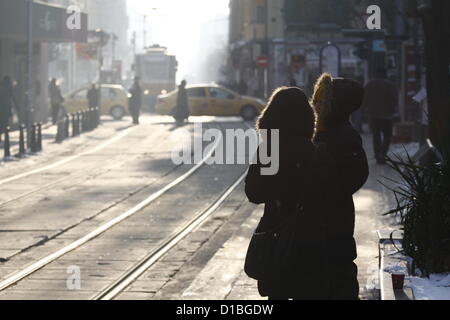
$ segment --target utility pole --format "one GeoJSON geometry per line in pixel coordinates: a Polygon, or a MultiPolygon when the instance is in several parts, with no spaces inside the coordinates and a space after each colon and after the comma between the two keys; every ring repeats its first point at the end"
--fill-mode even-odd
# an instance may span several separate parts
{"type": "Polygon", "coordinates": [[[33,120],[34,115],[33,96],[33,51],[33,0],[28,0],[27,3],[27,73],[26,92],[25,113],[25,117],[27,132],[27,147],[30,147],[31,128],[31,124],[33,120]]]}
{"type": "Polygon", "coordinates": [[[118,37],[113,33],[111,34],[112,40],[112,63],[114,63],[116,55],[116,42],[118,39],[118,37]]]}
{"type": "Polygon", "coordinates": [[[143,44],[144,50],[145,50],[147,46],[146,43],[147,34],[146,29],[146,23],[147,15],[144,15],[143,20],[143,44]]]}
{"type": "Polygon", "coordinates": [[[133,34],[132,42],[133,48],[133,57],[137,56],[136,55],[136,31],[134,31],[133,34]]]}
{"type": "Polygon", "coordinates": [[[100,124],[101,110],[102,92],[101,88],[102,84],[102,72],[101,74],[103,63],[103,52],[104,37],[105,35],[103,30],[99,29],[95,32],[97,32],[99,37],[98,54],[98,106],[98,110],[96,116],[98,124],[99,122],[100,124]]]}

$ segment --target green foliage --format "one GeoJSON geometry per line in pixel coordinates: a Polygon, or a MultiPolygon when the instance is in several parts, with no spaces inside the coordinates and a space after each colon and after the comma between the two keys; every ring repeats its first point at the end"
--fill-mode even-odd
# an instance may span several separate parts
{"type": "Polygon", "coordinates": [[[397,156],[388,161],[389,166],[400,175],[402,181],[393,181],[399,186],[389,189],[394,192],[397,203],[397,207],[385,215],[400,215],[404,233],[403,247],[405,254],[413,258],[416,266],[427,276],[432,273],[450,272],[450,160],[450,149],[443,151],[444,159],[443,163],[426,166],[416,165],[409,156],[405,160],[397,156]]]}

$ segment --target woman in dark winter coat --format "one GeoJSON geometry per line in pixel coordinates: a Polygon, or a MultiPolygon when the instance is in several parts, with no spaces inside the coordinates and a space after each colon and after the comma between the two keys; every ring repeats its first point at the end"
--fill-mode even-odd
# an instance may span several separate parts
{"type": "Polygon", "coordinates": [[[14,95],[12,82],[10,77],[6,76],[0,84],[0,142],[2,135],[5,131],[9,124],[10,119],[12,116],[13,103],[17,109],[16,101],[14,95]]]}
{"type": "Polygon", "coordinates": [[[318,202],[317,210],[326,215],[327,226],[328,257],[331,285],[331,299],[358,299],[359,285],[357,279],[357,268],[353,261],[357,258],[355,239],[353,238],[355,222],[355,210],[352,196],[365,184],[369,173],[366,155],[362,145],[362,140],[360,136],[350,123],[349,119],[351,114],[360,108],[363,100],[364,88],[354,80],[338,78],[334,79],[328,74],[324,74],[318,80],[315,87],[312,103],[317,115],[316,131],[314,141],[328,151],[335,165],[331,174],[329,188],[324,190],[322,194],[326,201],[318,202]]]}
{"type": "Polygon", "coordinates": [[[187,119],[189,118],[189,108],[188,97],[186,87],[186,82],[187,81],[183,80],[180,85],[178,89],[177,104],[175,114],[175,118],[177,122],[183,122],[187,119]]]}
{"type": "MultiPolygon", "coordinates": [[[[250,166],[245,186],[246,195],[251,202],[258,204],[265,204],[264,215],[258,227],[256,232],[265,232],[287,221],[288,217],[300,207],[304,207],[303,228],[297,232],[303,249],[298,252],[292,254],[293,258],[286,267],[286,277],[281,280],[273,278],[267,279],[257,279],[259,291],[262,296],[267,296],[271,299],[327,299],[329,294],[326,267],[326,250],[320,240],[323,236],[320,215],[316,215],[314,206],[319,189],[323,187],[320,181],[324,181],[322,176],[327,176],[326,170],[318,170],[322,165],[312,141],[315,120],[314,113],[303,91],[298,88],[279,88],[273,95],[258,121],[257,127],[258,131],[279,129],[279,171],[274,175],[265,175],[261,174],[262,165],[259,161],[255,164],[250,166]]],[[[269,150],[271,145],[277,142],[268,140],[269,150]]],[[[272,135],[267,133],[268,138],[272,135]]]]}

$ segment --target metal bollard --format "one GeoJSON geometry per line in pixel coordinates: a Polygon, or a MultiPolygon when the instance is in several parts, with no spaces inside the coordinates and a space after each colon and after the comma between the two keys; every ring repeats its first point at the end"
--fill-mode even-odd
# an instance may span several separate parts
{"type": "Polygon", "coordinates": [[[4,158],[7,159],[11,157],[10,148],[10,141],[9,132],[10,128],[8,127],[6,127],[4,133],[4,158]]]}
{"type": "Polygon", "coordinates": [[[94,110],[94,128],[97,128],[100,124],[100,109],[99,107],[95,107],[94,110]]]}
{"type": "Polygon", "coordinates": [[[85,120],[86,119],[85,115],[85,111],[82,111],[81,114],[81,133],[84,133],[86,131],[86,127],[85,120]]]}
{"type": "Polygon", "coordinates": [[[83,120],[81,111],[78,111],[77,114],[77,120],[78,124],[77,125],[78,135],[79,135],[83,132],[82,129],[82,120],[83,120]]]}
{"type": "Polygon", "coordinates": [[[42,151],[42,124],[40,121],[37,126],[37,150],[38,152],[42,151]]]}
{"type": "Polygon", "coordinates": [[[63,135],[63,124],[61,120],[58,120],[57,123],[57,133],[55,138],[55,142],[58,143],[62,142],[64,140],[63,135]]]}
{"type": "Polygon", "coordinates": [[[36,131],[37,128],[35,123],[33,123],[31,127],[31,131],[29,137],[30,135],[30,149],[32,153],[36,153],[37,151],[36,131]]]}
{"type": "Polygon", "coordinates": [[[25,142],[25,135],[24,133],[25,129],[25,125],[21,124],[23,125],[20,125],[20,132],[19,149],[19,157],[24,157],[26,153],[25,142]]]}
{"type": "Polygon", "coordinates": [[[77,134],[76,129],[76,118],[75,114],[71,114],[72,120],[72,137],[76,137],[77,134]]]}
{"type": "Polygon", "coordinates": [[[65,139],[69,138],[69,130],[70,122],[69,115],[65,115],[64,133],[64,137],[65,139]]]}
{"type": "Polygon", "coordinates": [[[73,117],[75,121],[74,120],[73,134],[74,136],[78,136],[79,134],[79,114],[74,112],[73,117]]]}
{"type": "Polygon", "coordinates": [[[88,121],[89,125],[88,126],[89,131],[95,130],[94,129],[94,125],[93,108],[90,108],[88,112],[88,121]]]}

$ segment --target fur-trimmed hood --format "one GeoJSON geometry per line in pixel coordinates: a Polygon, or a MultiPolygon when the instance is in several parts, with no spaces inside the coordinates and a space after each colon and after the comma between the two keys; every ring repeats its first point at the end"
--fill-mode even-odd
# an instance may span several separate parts
{"type": "Polygon", "coordinates": [[[364,89],[362,85],[352,79],[340,78],[332,78],[330,74],[324,73],[318,80],[316,84],[313,97],[311,101],[316,111],[319,122],[323,122],[327,125],[335,124],[345,122],[349,120],[350,115],[361,107],[364,95],[364,89]]]}

